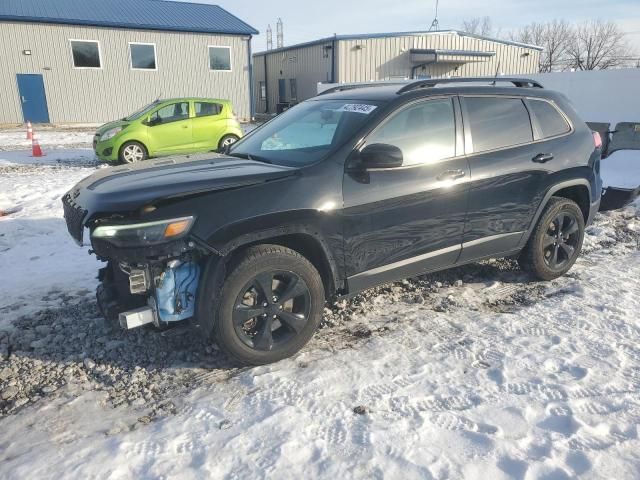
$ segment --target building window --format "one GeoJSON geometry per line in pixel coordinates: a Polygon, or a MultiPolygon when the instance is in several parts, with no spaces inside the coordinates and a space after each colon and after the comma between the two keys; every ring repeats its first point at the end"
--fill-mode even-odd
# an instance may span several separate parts
{"type": "Polygon", "coordinates": [[[222,105],[214,103],[208,102],[194,102],[195,112],[195,117],[201,117],[219,115],[222,110],[222,105]]]}
{"type": "Polygon", "coordinates": [[[131,68],[138,70],[157,70],[156,61],[156,57],[155,44],[137,43],[129,43],[130,49],[131,68]]]}
{"type": "Polygon", "coordinates": [[[290,99],[293,103],[297,101],[297,80],[295,79],[290,79],[290,99]]]}
{"type": "Polygon", "coordinates": [[[266,84],[264,81],[260,81],[259,84],[259,90],[260,100],[265,101],[267,97],[266,84]]]}
{"type": "Polygon", "coordinates": [[[231,60],[230,47],[221,47],[209,46],[209,62],[210,70],[215,71],[231,71],[231,60]]]}
{"type": "Polygon", "coordinates": [[[70,40],[72,49],[73,62],[75,68],[94,68],[98,69],[102,67],[101,62],[100,49],[98,41],[70,40]]]}

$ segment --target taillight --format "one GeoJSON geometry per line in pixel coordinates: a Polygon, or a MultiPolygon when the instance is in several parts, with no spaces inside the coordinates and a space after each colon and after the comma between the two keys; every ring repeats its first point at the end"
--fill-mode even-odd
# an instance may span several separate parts
{"type": "Polygon", "coordinates": [[[601,136],[599,132],[592,132],[595,146],[596,149],[601,149],[603,144],[601,136]]]}

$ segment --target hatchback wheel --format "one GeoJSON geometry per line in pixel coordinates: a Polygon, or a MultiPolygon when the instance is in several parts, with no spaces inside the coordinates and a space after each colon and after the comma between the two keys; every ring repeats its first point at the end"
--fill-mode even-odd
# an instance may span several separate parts
{"type": "Polygon", "coordinates": [[[219,142],[218,148],[220,152],[223,152],[228,148],[239,140],[239,137],[235,135],[230,134],[228,135],[223,136],[219,142]]]}
{"type": "Polygon", "coordinates": [[[234,359],[244,364],[255,365],[271,363],[290,356],[298,351],[310,340],[321,321],[324,304],[324,288],[319,274],[311,263],[295,251],[276,245],[262,245],[248,249],[234,266],[232,272],[225,281],[218,302],[211,298],[214,313],[214,336],[220,347],[234,359]]]}
{"type": "Polygon", "coordinates": [[[140,142],[131,141],[127,142],[121,147],[119,156],[121,162],[126,163],[135,163],[147,159],[147,152],[145,148],[140,142]]]}
{"type": "Polygon", "coordinates": [[[575,202],[565,198],[553,197],[545,209],[525,248],[518,259],[522,268],[529,271],[542,280],[552,280],[565,274],[573,265],[578,257],[583,243],[585,226],[583,213],[575,202]]]}

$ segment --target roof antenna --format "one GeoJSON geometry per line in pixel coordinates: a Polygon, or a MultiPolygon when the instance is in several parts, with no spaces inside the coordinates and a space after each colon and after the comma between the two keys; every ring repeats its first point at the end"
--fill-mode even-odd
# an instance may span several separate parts
{"type": "Polygon", "coordinates": [[[429,29],[429,31],[438,31],[439,29],[438,12],[439,0],[436,0],[435,12],[435,16],[433,20],[429,29]]]}
{"type": "Polygon", "coordinates": [[[496,82],[499,75],[501,63],[501,62],[499,59],[498,64],[496,70],[495,76],[494,77],[494,81],[492,82],[492,86],[496,86],[496,82]]]}

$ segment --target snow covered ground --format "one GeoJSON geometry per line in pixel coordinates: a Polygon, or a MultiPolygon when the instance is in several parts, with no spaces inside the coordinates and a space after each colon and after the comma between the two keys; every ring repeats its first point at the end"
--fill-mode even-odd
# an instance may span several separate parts
{"type": "Polygon", "coordinates": [[[634,479],[640,477],[640,204],[599,216],[586,237],[584,253],[570,274],[554,282],[531,283],[510,260],[493,261],[384,286],[326,308],[324,325],[307,348],[293,358],[265,367],[237,370],[213,347],[187,334],[164,337],[153,331],[109,332],[101,322],[92,298],[98,262],[70,240],[65,228],[59,198],[73,184],[99,167],[90,149],[91,132],[51,132],[49,143],[41,142],[48,156],[36,161],[20,150],[17,133],[0,132],[0,210],[10,213],[0,219],[0,478],[397,478],[634,479]]]}

